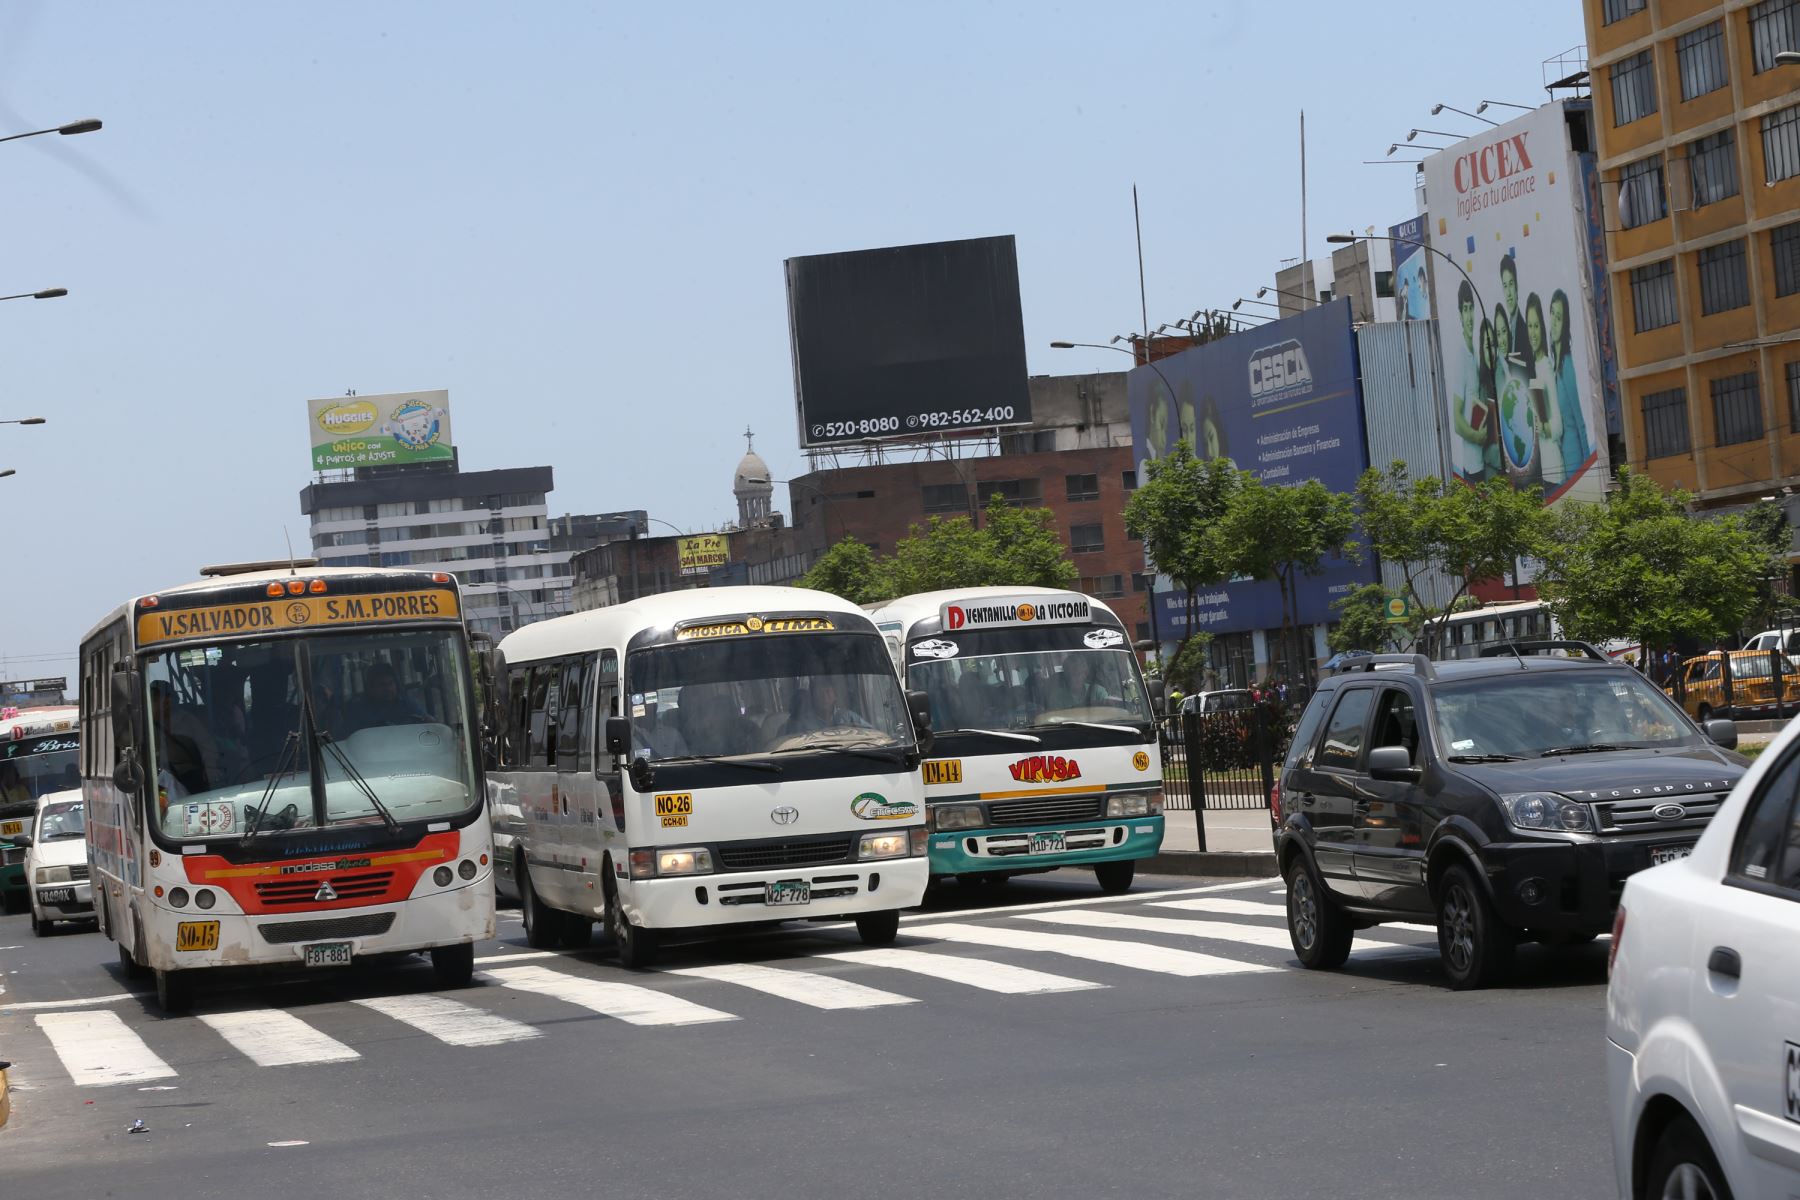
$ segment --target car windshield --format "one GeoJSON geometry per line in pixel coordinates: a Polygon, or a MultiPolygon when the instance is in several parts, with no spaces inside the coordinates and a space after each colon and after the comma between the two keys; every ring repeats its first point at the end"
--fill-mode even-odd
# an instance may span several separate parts
{"type": "Polygon", "coordinates": [[[77,734],[73,730],[0,743],[0,806],[20,802],[33,801],[48,793],[75,788],[80,785],[77,734]]]}
{"type": "Polygon", "coordinates": [[[78,800],[49,803],[45,806],[40,815],[37,841],[43,842],[84,838],[85,826],[83,804],[78,800]]]}
{"type": "Polygon", "coordinates": [[[150,763],[160,827],[165,836],[218,839],[340,824],[437,819],[463,812],[473,803],[470,708],[464,684],[465,648],[459,631],[381,631],[227,643],[167,651],[146,660],[150,709],[150,763]]]}
{"type": "Polygon", "coordinates": [[[1430,695],[1442,751],[1449,756],[1504,755],[1523,758],[1538,757],[1550,751],[1595,746],[1638,748],[1692,744],[1699,739],[1678,708],[1632,670],[1511,671],[1466,681],[1439,683],[1430,695]]]}
{"type": "Polygon", "coordinates": [[[806,633],[728,637],[640,649],[628,655],[627,680],[633,756],[659,760],[854,748],[909,748],[913,741],[906,704],[884,641],[873,633],[806,633]]]}
{"type": "MultiPolygon", "coordinates": [[[[1740,679],[1769,678],[1773,675],[1775,654],[1767,651],[1744,653],[1736,653],[1731,656],[1730,663],[1733,676],[1740,679]]],[[[1783,677],[1792,677],[1798,672],[1793,659],[1784,654],[1780,656],[1780,669],[1783,677]]]]}
{"type": "Polygon", "coordinates": [[[1081,648],[949,657],[912,661],[909,666],[910,685],[930,696],[934,727],[946,729],[1031,729],[1075,722],[1145,723],[1151,720],[1149,704],[1130,651],[1081,648]]]}

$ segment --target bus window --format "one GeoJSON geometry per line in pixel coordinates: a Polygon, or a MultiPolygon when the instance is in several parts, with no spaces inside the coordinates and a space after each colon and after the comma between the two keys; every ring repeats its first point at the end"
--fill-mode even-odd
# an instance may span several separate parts
{"type": "Polygon", "coordinates": [[[586,661],[580,698],[576,736],[577,751],[575,769],[581,772],[593,770],[595,700],[599,674],[596,656],[589,656],[586,661]]]}
{"type": "Polygon", "coordinates": [[[544,768],[550,764],[546,742],[549,707],[554,704],[554,680],[560,664],[547,662],[532,666],[529,696],[528,738],[526,749],[526,766],[544,768]]]}
{"type": "Polygon", "coordinates": [[[557,754],[559,771],[572,771],[576,769],[581,723],[581,702],[585,690],[588,659],[578,656],[567,661],[562,677],[557,732],[558,737],[557,754]]]}

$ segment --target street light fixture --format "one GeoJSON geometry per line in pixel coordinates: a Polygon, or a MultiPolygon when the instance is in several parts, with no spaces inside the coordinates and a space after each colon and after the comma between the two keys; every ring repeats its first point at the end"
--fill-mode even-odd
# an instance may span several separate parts
{"type": "Polygon", "coordinates": [[[1248,299],[1240,297],[1232,305],[1233,310],[1237,310],[1242,304],[1247,303],[1257,304],[1266,307],[1274,308],[1278,311],[1284,311],[1281,305],[1256,299],[1248,299]]]}
{"type": "Polygon", "coordinates": [[[10,300],[28,298],[40,300],[64,297],[68,295],[68,289],[57,287],[34,292],[0,296],[0,300],[10,300]]]}
{"type": "Polygon", "coordinates": [[[1406,140],[1410,143],[1414,141],[1418,135],[1422,134],[1445,137],[1458,141],[1466,139],[1469,135],[1415,128],[1410,130],[1406,140]]]}
{"type": "Polygon", "coordinates": [[[59,126],[0,137],[0,142],[15,140],[55,133],[66,136],[93,132],[102,129],[102,123],[99,119],[87,118],[64,124],[59,126]]]}
{"type": "Polygon", "coordinates": [[[0,425],[10,424],[25,425],[41,425],[47,423],[46,418],[40,417],[0,420],[0,425]]]}
{"type": "Polygon", "coordinates": [[[16,470],[8,468],[10,469],[0,469],[0,478],[4,478],[16,474],[16,470]]]}
{"type": "Polygon", "coordinates": [[[1492,126],[1499,124],[1492,120],[1443,103],[1438,103],[1430,111],[1430,115],[1435,116],[1446,110],[1461,115],[1482,121],[1492,126]]]}
{"type": "Polygon", "coordinates": [[[1259,287],[1255,297],[1259,299],[1271,292],[1294,299],[1303,304],[1316,303],[1313,299],[1302,293],[1297,293],[1276,287],[1259,287]]]}
{"type": "Polygon", "coordinates": [[[1536,111],[1534,107],[1515,103],[1495,100],[1482,100],[1477,107],[1477,114],[1483,113],[1491,105],[1499,105],[1529,112],[1536,111]]]}
{"type": "Polygon", "coordinates": [[[1331,244],[1353,244],[1360,240],[1381,240],[1393,243],[1416,246],[1441,258],[1448,263],[1469,283],[1480,312],[1488,312],[1478,287],[1465,269],[1443,250],[1419,240],[1380,235],[1328,234],[1325,240],[1331,244]]]}

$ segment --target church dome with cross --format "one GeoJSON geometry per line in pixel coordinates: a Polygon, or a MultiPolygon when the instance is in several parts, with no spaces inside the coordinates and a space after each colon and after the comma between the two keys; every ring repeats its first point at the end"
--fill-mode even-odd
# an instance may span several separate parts
{"type": "Polygon", "coordinates": [[[745,433],[747,448],[734,473],[733,492],[737,502],[739,527],[746,529],[766,524],[769,518],[774,487],[769,468],[761,456],[753,450],[753,431],[747,427],[745,433]]]}

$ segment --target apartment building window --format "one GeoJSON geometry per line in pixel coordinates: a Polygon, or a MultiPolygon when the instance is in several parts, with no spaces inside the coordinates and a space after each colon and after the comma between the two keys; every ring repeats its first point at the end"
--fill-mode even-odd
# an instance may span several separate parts
{"type": "Polygon", "coordinates": [[[1677,55],[1682,97],[1685,102],[1725,87],[1729,82],[1724,50],[1723,21],[1717,21],[1682,35],[1677,40],[1677,55]]]}
{"type": "Polygon", "coordinates": [[[380,555],[380,565],[384,567],[398,567],[410,565],[412,561],[411,552],[399,551],[397,552],[385,552],[380,555]]]}
{"type": "Polygon", "coordinates": [[[1751,371],[1709,381],[1714,414],[1716,444],[1723,446],[1759,440],[1764,433],[1758,373],[1751,371]]]}
{"type": "Polygon", "coordinates": [[[984,504],[998,495],[1007,505],[1017,507],[1038,506],[1042,503],[1041,480],[1034,479],[984,481],[977,486],[984,504]]]}
{"type": "Polygon", "coordinates": [[[1104,527],[1099,524],[1072,525],[1070,533],[1071,550],[1075,553],[1092,553],[1104,550],[1104,527]]]}
{"type": "Polygon", "coordinates": [[[1123,491],[1127,493],[1134,492],[1138,486],[1137,474],[1135,470],[1127,470],[1122,473],[1121,482],[1123,491]]]}
{"type": "Polygon", "coordinates": [[[1615,63],[1610,70],[1615,127],[1622,126],[1657,112],[1658,108],[1652,52],[1646,50],[1615,63]]]}
{"type": "Polygon", "coordinates": [[[377,518],[395,518],[413,515],[411,502],[396,502],[382,503],[377,506],[377,518]]]}
{"type": "Polygon", "coordinates": [[[1697,208],[1740,194],[1737,166],[1734,128],[1728,128],[1715,134],[1688,143],[1687,152],[1693,207],[1697,208]]]}
{"type": "Polygon", "coordinates": [[[1071,474],[1066,476],[1066,500],[1073,502],[1098,500],[1099,495],[1097,474],[1071,474]]]}
{"type": "Polygon", "coordinates": [[[1633,304],[1635,332],[1640,333],[1675,324],[1678,319],[1674,274],[1674,263],[1672,259],[1632,269],[1630,273],[1630,287],[1633,304]]]}
{"type": "Polygon", "coordinates": [[[1761,130],[1764,156],[1765,182],[1771,184],[1800,174],[1800,106],[1794,106],[1761,117],[1761,130]]]}
{"type": "Polygon", "coordinates": [[[1056,451],[1056,436],[1054,430],[1028,430],[1022,432],[1003,434],[1000,438],[1000,449],[1002,454],[1017,454],[1056,451]]]}
{"type": "Polygon", "coordinates": [[[961,483],[951,484],[927,485],[922,486],[923,509],[928,514],[964,512],[969,511],[969,497],[967,489],[961,483]]]}
{"type": "Polygon", "coordinates": [[[1124,594],[1124,576],[1120,574],[1100,575],[1102,576],[1083,577],[1080,582],[1081,590],[1088,595],[1101,599],[1121,598],[1124,594]]]}
{"type": "Polygon", "coordinates": [[[1753,71],[1758,74],[1776,67],[1775,55],[1780,51],[1800,48],[1800,4],[1800,0],[1765,0],[1749,9],[1749,25],[1753,51],[1753,71]]]}
{"type": "Polygon", "coordinates": [[[1658,154],[1627,165],[1620,170],[1619,202],[1619,218],[1622,229],[1631,229],[1668,216],[1662,155],[1658,154]]]}
{"type": "Polygon", "coordinates": [[[1603,23],[1609,25],[1643,11],[1647,4],[1647,0],[1603,0],[1603,23]]]}
{"type": "Polygon", "coordinates": [[[1800,222],[1774,228],[1770,233],[1770,241],[1775,289],[1777,297],[1784,297],[1800,291],[1800,222]]]}
{"type": "Polygon", "coordinates": [[[1710,315],[1750,305],[1750,300],[1744,239],[1739,239],[1699,251],[1696,256],[1699,274],[1700,292],[1703,315],[1710,315]]]}
{"type": "Polygon", "coordinates": [[[1688,453],[1690,446],[1686,392],[1684,388],[1678,387],[1644,395],[1641,405],[1646,445],[1646,457],[1651,459],[1688,453]]]}
{"type": "Polygon", "coordinates": [[[1790,432],[1800,433],[1800,360],[1788,361],[1784,366],[1785,380],[1787,396],[1789,402],[1790,432]]]}
{"type": "Polygon", "coordinates": [[[1150,591],[1152,577],[1149,573],[1139,572],[1132,575],[1132,590],[1137,593],[1144,593],[1150,591]]]}

